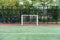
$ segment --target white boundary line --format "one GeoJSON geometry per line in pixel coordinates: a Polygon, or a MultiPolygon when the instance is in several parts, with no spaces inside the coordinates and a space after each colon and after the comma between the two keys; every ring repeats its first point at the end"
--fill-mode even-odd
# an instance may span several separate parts
{"type": "Polygon", "coordinates": [[[60,34],[60,33],[0,33],[1,34],[18,34],[29,35],[35,35],[44,34],[42,35],[49,34],[54,34],[54,35],[56,34],[60,34]]]}

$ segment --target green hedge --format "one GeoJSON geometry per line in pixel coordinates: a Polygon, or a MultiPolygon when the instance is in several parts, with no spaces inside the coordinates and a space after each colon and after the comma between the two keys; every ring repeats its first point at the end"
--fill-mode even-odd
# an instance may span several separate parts
{"type": "Polygon", "coordinates": [[[38,14],[40,18],[39,18],[40,23],[42,21],[46,21],[46,22],[50,20],[52,21],[53,20],[53,21],[56,20],[60,21],[60,10],[58,6],[53,6],[47,9],[44,10],[46,10],[46,14],[42,14],[44,13],[43,9],[38,8],[34,7],[24,7],[26,8],[22,7],[11,7],[3,8],[5,7],[0,8],[0,15],[2,15],[4,20],[8,20],[8,18],[12,17],[10,16],[15,16],[17,21],[19,21],[19,18],[21,21],[21,18],[20,18],[22,14],[27,14],[28,15],[32,14],[33,15],[37,15],[38,14]],[[52,18],[42,19],[41,17],[44,15],[51,16],[53,18],[51,19],[52,18]]]}

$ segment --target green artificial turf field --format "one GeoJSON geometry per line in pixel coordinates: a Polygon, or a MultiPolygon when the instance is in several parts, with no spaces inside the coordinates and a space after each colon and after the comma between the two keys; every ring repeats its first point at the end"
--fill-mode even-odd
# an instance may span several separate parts
{"type": "Polygon", "coordinates": [[[8,26],[10,27],[6,26],[2,27],[4,26],[0,26],[0,40],[60,40],[60,27],[58,26],[53,26],[55,27],[51,26],[8,26]]]}

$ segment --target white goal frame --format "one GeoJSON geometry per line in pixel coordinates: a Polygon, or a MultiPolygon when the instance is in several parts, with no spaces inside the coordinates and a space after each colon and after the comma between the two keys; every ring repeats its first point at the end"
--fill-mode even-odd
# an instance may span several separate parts
{"type": "Polygon", "coordinates": [[[23,26],[23,19],[24,21],[23,17],[26,16],[31,16],[29,17],[34,16],[36,17],[36,24],[38,27],[38,15],[21,15],[21,26],[23,26]]]}

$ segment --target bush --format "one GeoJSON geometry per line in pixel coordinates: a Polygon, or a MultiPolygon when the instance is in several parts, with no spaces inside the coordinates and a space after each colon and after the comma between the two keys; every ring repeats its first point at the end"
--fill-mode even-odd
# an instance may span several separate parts
{"type": "Polygon", "coordinates": [[[53,20],[58,21],[59,17],[59,11],[58,6],[53,6],[49,9],[48,10],[47,12],[50,14],[47,15],[52,16],[52,20],[55,21],[53,20]]]}

